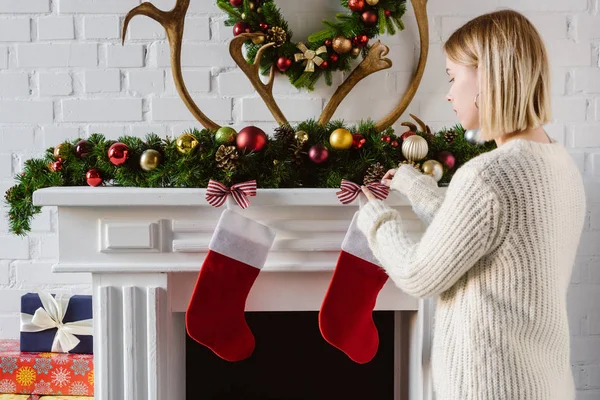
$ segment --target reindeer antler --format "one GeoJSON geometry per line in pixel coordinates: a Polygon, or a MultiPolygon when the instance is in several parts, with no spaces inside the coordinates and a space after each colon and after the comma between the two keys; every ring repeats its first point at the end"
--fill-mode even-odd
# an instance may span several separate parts
{"type": "Polygon", "coordinates": [[[381,132],[385,130],[396,122],[404,112],[412,100],[420,84],[426,64],[429,48],[429,32],[427,10],[427,0],[411,0],[418,26],[420,41],[420,57],[415,75],[406,92],[395,109],[389,115],[377,122],[375,128],[377,132],[381,132]]]}
{"type": "Polygon", "coordinates": [[[242,47],[246,41],[255,37],[265,36],[261,33],[242,33],[230,41],[230,54],[239,67],[246,75],[280,126],[287,124],[287,120],[276,103],[272,93],[275,73],[274,72],[275,64],[271,66],[268,82],[265,85],[260,79],[260,60],[265,50],[276,43],[269,43],[262,46],[257,52],[253,65],[247,62],[242,53],[242,47]]]}
{"type": "Polygon", "coordinates": [[[387,58],[382,58],[389,53],[389,48],[383,44],[378,40],[371,48],[368,54],[359,65],[345,80],[338,88],[331,98],[321,115],[318,123],[323,126],[327,124],[330,120],[341,102],[362,79],[374,73],[392,67],[392,61],[387,58]]]}
{"type": "Polygon", "coordinates": [[[122,43],[124,43],[127,30],[129,23],[134,16],[139,15],[145,15],[155,20],[161,24],[165,30],[169,41],[170,46],[171,64],[174,81],[178,92],[187,107],[196,119],[206,128],[213,131],[219,130],[220,126],[203,114],[191,97],[185,85],[181,67],[181,60],[182,42],[185,17],[189,6],[190,0],[177,0],[173,9],[167,12],[158,9],[152,4],[148,2],[144,2],[130,11],[125,18],[122,31],[122,43]]]}

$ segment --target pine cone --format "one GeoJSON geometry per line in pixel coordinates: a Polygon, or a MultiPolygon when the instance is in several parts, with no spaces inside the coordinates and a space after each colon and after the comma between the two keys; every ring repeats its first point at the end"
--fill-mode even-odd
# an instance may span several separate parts
{"type": "Polygon", "coordinates": [[[455,131],[451,130],[444,133],[444,140],[449,144],[453,142],[457,136],[458,135],[455,131]]]}
{"type": "Polygon", "coordinates": [[[386,171],[385,167],[379,163],[375,163],[377,164],[372,165],[367,169],[366,174],[363,181],[366,186],[371,183],[375,183],[380,182],[384,175],[385,175],[386,171]]]}
{"type": "Polygon", "coordinates": [[[287,39],[287,34],[285,30],[278,26],[270,27],[267,32],[266,38],[268,43],[274,42],[275,44],[272,46],[276,48],[281,46],[286,43],[287,39]]]}
{"type": "Polygon", "coordinates": [[[416,169],[420,171],[421,171],[421,167],[420,163],[415,163],[414,161],[408,160],[404,160],[399,163],[398,166],[399,167],[405,164],[410,165],[411,165],[416,169]]]}
{"type": "Polygon", "coordinates": [[[288,124],[285,124],[278,127],[273,131],[275,131],[274,135],[276,139],[277,140],[288,143],[295,139],[295,132],[293,128],[288,124]]]}
{"type": "Polygon", "coordinates": [[[218,167],[227,171],[235,169],[239,155],[236,146],[229,146],[221,145],[218,149],[216,153],[215,158],[217,162],[218,167]]]}
{"type": "Polygon", "coordinates": [[[304,145],[305,143],[299,140],[293,140],[295,141],[291,144],[290,148],[292,152],[292,160],[297,164],[301,164],[303,160],[303,155],[304,145]]]}

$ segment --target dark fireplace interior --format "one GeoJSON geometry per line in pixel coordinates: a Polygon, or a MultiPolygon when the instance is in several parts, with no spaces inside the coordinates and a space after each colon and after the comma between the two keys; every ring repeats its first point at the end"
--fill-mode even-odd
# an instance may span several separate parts
{"type": "Polygon", "coordinates": [[[252,356],[248,359],[235,363],[224,361],[207,348],[197,343],[188,336],[186,345],[187,400],[368,400],[392,400],[394,396],[394,311],[375,311],[373,317],[379,332],[380,343],[378,353],[372,361],[362,365],[354,363],[344,353],[330,345],[322,338],[318,325],[318,312],[248,312],[245,317],[256,339],[256,347],[252,356]]]}

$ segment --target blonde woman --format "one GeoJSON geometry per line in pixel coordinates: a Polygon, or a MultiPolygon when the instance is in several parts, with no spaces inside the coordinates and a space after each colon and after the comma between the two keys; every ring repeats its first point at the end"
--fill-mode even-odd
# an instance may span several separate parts
{"type": "Polygon", "coordinates": [[[410,295],[420,298],[438,296],[432,351],[432,373],[436,400],[573,400],[575,392],[570,363],[570,337],[567,317],[566,296],[573,264],[584,223],[585,205],[584,187],[578,168],[563,145],[547,135],[543,126],[551,120],[550,77],[547,53],[539,33],[523,15],[511,10],[503,10],[476,17],[452,34],[444,46],[450,85],[447,97],[464,129],[478,129],[484,141],[496,140],[498,147],[469,161],[456,171],[444,197],[439,194],[435,180],[407,165],[386,173],[384,183],[407,196],[416,214],[428,225],[421,239],[416,241],[407,230],[399,213],[375,198],[363,187],[369,201],[361,210],[357,224],[367,237],[372,251],[395,284],[410,295]]]}

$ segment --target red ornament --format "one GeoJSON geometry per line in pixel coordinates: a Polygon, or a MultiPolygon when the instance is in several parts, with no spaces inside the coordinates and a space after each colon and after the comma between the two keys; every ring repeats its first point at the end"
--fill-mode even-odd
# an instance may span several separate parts
{"type": "Polygon", "coordinates": [[[241,21],[235,24],[233,30],[234,36],[237,36],[243,33],[251,33],[252,31],[250,25],[245,22],[241,21]]]}
{"type": "Polygon", "coordinates": [[[324,146],[320,144],[315,144],[317,145],[312,146],[309,151],[309,157],[313,163],[318,164],[324,163],[328,158],[329,153],[328,149],[324,146]]]}
{"type": "Polygon", "coordinates": [[[328,67],[328,63],[327,61],[323,61],[320,66],[321,69],[327,69],[328,67]]]}
{"type": "Polygon", "coordinates": [[[61,171],[63,169],[63,165],[62,161],[54,161],[56,162],[52,163],[51,168],[54,172],[59,171],[61,171]]]}
{"type": "Polygon", "coordinates": [[[358,47],[364,47],[368,44],[369,40],[369,37],[365,34],[360,34],[353,38],[353,44],[358,47]]]}
{"type": "Polygon", "coordinates": [[[390,17],[391,13],[391,11],[389,10],[385,10],[385,15],[386,17],[390,17]]]}
{"type": "Polygon", "coordinates": [[[111,163],[118,166],[125,163],[129,157],[129,150],[128,146],[122,143],[115,143],[111,145],[108,151],[108,157],[111,163]]]}
{"type": "Polygon", "coordinates": [[[83,139],[78,142],[77,143],[75,149],[75,153],[77,157],[82,158],[86,157],[91,151],[93,147],[91,143],[84,139],[83,139]]]}
{"type": "Polygon", "coordinates": [[[455,158],[453,154],[447,151],[443,151],[438,154],[437,160],[444,165],[447,169],[451,169],[454,167],[455,163],[455,158]]]}
{"type": "Polygon", "coordinates": [[[327,39],[325,42],[325,44],[327,47],[331,47],[332,45],[332,41],[331,39],[327,39]]]}
{"type": "Polygon", "coordinates": [[[331,53],[333,54],[329,55],[329,59],[330,61],[335,63],[335,62],[339,61],[339,55],[336,53],[331,53]]]}
{"type": "Polygon", "coordinates": [[[359,134],[353,134],[353,148],[356,149],[361,149],[366,142],[366,140],[363,135],[359,134]]]}
{"type": "Polygon", "coordinates": [[[377,14],[374,12],[369,10],[362,13],[361,18],[365,25],[369,26],[373,26],[377,23],[378,19],[377,14]]]}
{"type": "Polygon", "coordinates": [[[282,72],[284,72],[288,70],[291,66],[292,65],[292,61],[289,58],[282,56],[280,57],[279,57],[276,64],[278,69],[282,72]]]}
{"type": "Polygon", "coordinates": [[[348,2],[348,6],[350,10],[356,12],[360,12],[364,9],[365,5],[365,0],[349,0],[348,2]]]}
{"type": "Polygon", "coordinates": [[[269,25],[265,23],[261,22],[260,24],[259,22],[259,26],[262,31],[266,31],[269,27],[269,25]]]}
{"type": "Polygon", "coordinates": [[[401,135],[401,139],[404,141],[407,138],[416,134],[417,133],[410,131],[408,131],[406,132],[401,135]]]}
{"type": "Polygon", "coordinates": [[[390,143],[391,141],[391,137],[387,135],[384,135],[381,137],[381,141],[384,142],[390,143]]]}
{"type": "Polygon", "coordinates": [[[399,142],[395,140],[391,142],[391,146],[395,148],[397,148],[399,146],[399,142]]]}
{"type": "Polygon", "coordinates": [[[87,184],[91,186],[96,187],[102,184],[103,180],[98,169],[90,169],[86,174],[86,180],[87,184]]]}
{"type": "Polygon", "coordinates": [[[250,127],[243,128],[238,134],[236,138],[236,143],[239,150],[249,151],[253,151],[257,152],[262,150],[265,146],[267,142],[267,136],[264,131],[257,127],[253,126],[248,126],[250,127]]]}
{"type": "Polygon", "coordinates": [[[234,7],[238,7],[236,8],[242,7],[243,3],[243,0],[230,0],[230,4],[234,7]]]}

